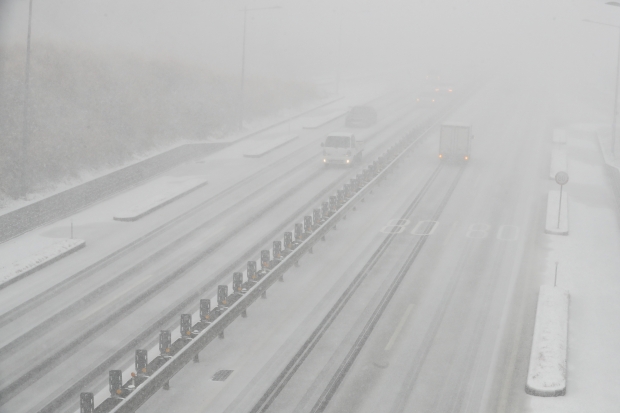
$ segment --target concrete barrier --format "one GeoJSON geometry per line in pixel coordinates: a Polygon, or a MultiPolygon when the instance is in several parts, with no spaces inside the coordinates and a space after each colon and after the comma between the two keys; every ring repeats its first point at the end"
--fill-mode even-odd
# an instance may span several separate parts
{"type": "Polygon", "coordinates": [[[552,141],[553,143],[560,144],[566,144],[567,142],[567,134],[565,130],[557,128],[553,130],[552,141]]]}
{"type": "Polygon", "coordinates": [[[555,179],[556,174],[561,171],[567,172],[567,149],[566,145],[560,144],[553,144],[551,155],[550,173],[549,176],[550,179],[555,179]]]}
{"type": "Polygon", "coordinates": [[[279,148],[290,143],[298,138],[298,134],[294,136],[288,136],[284,138],[279,139],[260,142],[257,146],[245,152],[243,156],[251,158],[258,158],[270,153],[279,148]]]}
{"type": "Polygon", "coordinates": [[[189,176],[187,177],[168,177],[160,178],[154,182],[150,182],[145,185],[145,188],[154,188],[153,194],[141,200],[127,210],[118,213],[114,215],[113,219],[119,221],[135,221],[206,185],[208,183],[204,177],[189,176]]]}
{"type": "Polygon", "coordinates": [[[62,239],[32,255],[12,263],[0,268],[0,289],[5,287],[72,253],[84,247],[86,241],[78,239],[62,239]]]}
{"type": "Polygon", "coordinates": [[[105,175],[5,214],[0,216],[0,243],[4,242],[42,225],[50,223],[71,215],[115,194],[141,183],[184,162],[201,157],[224,148],[229,145],[222,143],[196,143],[181,146],[105,175]]]}
{"type": "Polygon", "coordinates": [[[536,320],[530,358],[527,380],[525,390],[527,394],[544,397],[562,396],[566,394],[567,371],[568,321],[569,299],[569,292],[563,289],[547,285],[540,286],[536,315],[536,320]]]}

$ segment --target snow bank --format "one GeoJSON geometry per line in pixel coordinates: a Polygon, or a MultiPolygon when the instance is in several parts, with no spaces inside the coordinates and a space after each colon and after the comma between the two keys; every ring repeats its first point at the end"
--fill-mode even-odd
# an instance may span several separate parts
{"type": "Polygon", "coordinates": [[[261,157],[297,139],[298,135],[294,136],[288,136],[283,138],[262,142],[255,147],[245,152],[243,156],[245,157],[256,158],[261,157]]]}
{"type": "Polygon", "coordinates": [[[554,180],[556,174],[561,171],[567,172],[567,152],[566,145],[560,144],[554,144],[552,148],[550,169],[550,173],[549,178],[554,180]]]}
{"type": "Polygon", "coordinates": [[[544,397],[565,395],[566,390],[568,320],[569,294],[566,290],[548,285],[544,285],[540,287],[533,340],[526,386],[525,390],[527,394],[544,397]]]}
{"type": "Polygon", "coordinates": [[[165,177],[163,181],[158,182],[153,195],[148,196],[129,209],[113,215],[113,220],[124,221],[135,221],[148,214],[207,184],[206,178],[195,176],[188,177],[165,177]]]}
{"type": "Polygon", "coordinates": [[[0,268],[0,289],[5,287],[14,282],[60,259],[85,246],[85,241],[80,239],[60,239],[32,255],[16,261],[6,266],[0,268]]]}
{"type": "Polygon", "coordinates": [[[557,128],[553,130],[552,141],[553,143],[560,144],[566,144],[567,142],[567,138],[566,131],[562,129],[557,129],[557,128]]]}
{"type": "Polygon", "coordinates": [[[551,190],[548,195],[546,220],[545,229],[545,233],[559,235],[568,235],[569,231],[568,222],[568,195],[566,190],[562,190],[561,212],[560,209],[560,190],[551,190]],[[558,213],[560,213],[560,220],[558,226],[558,213]]]}

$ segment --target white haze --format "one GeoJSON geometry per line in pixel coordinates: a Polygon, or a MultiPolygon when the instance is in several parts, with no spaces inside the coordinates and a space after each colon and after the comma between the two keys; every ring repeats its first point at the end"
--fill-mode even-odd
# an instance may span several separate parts
{"type": "MultiPolygon", "coordinates": [[[[613,28],[591,27],[581,19],[590,18],[620,23],[620,10],[593,1],[535,1],[501,2],[490,0],[454,1],[401,1],[397,0],[333,1],[196,1],[128,0],[94,1],[63,0],[34,1],[32,26],[33,43],[44,41],[86,50],[127,51],[145,56],[200,64],[216,71],[235,73],[240,72],[243,7],[256,8],[278,5],[281,9],[248,12],[247,75],[275,76],[287,79],[333,78],[339,61],[344,75],[395,71],[423,73],[428,70],[439,70],[452,76],[479,71],[495,72],[514,66],[546,67],[552,61],[589,70],[596,77],[612,75],[616,38],[613,28]],[[340,23],[342,28],[341,54],[338,54],[338,35],[340,23]]],[[[2,4],[1,39],[4,44],[25,43],[28,1],[6,0],[2,4]]]]}

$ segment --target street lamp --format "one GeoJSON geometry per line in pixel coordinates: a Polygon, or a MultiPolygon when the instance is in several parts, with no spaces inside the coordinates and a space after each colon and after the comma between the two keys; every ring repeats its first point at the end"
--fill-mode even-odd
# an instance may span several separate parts
{"type": "Polygon", "coordinates": [[[247,11],[253,11],[266,10],[281,9],[281,6],[274,6],[253,8],[249,8],[245,5],[243,12],[244,12],[243,25],[242,59],[241,76],[240,92],[239,125],[239,130],[243,129],[242,128],[244,116],[244,94],[245,72],[245,63],[246,41],[246,33],[247,11]]]}
{"type": "Polygon", "coordinates": [[[27,37],[27,48],[25,72],[24,94],[23,105],[23,119],[22,132],[21,147],[19,163],[20,172],[19,175],[19,195],[25,197],[28,191],[27,184],[27,153],[29,140],[28,121],[29,97],[30,60],[31,48],[31,24],[33,0],[29,0],[28,26],[27,37]]]}
{"type": "MultiPolygon", "coordinates": [[[[610,26],[615,28],[619,30],[618,48],[616,68],[615,82],[614,95],[614,105],[612,122],[611,141],[611,153],[615,160],[616,128],[616,124],[618,100],[618,82],[620,74],[620,26],[615,25],[611,24],[594,21],[587,19],[583,19],[584,22],[592,23],[606,26],[610,26]]],[[[620,2],[611,1],[606,3],[608,5],[620,7],[620,2]]]]}

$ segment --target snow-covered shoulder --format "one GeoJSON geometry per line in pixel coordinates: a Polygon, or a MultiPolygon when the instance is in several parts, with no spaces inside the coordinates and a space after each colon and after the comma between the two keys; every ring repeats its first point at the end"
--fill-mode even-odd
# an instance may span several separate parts
{"type": "Polygon", "coordinates": [[[548,285],[540,286],[536,315],[536,319],[526,386],[526,393],[537,396],[560,396],[566,394],[567,366],[568,318],[569,302],[569,294],[566,290],[548,285]]]}

